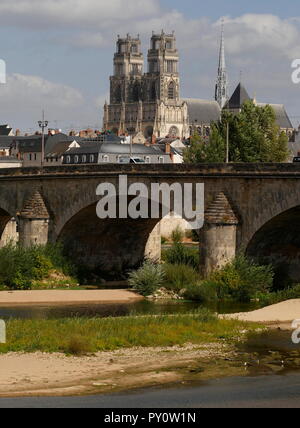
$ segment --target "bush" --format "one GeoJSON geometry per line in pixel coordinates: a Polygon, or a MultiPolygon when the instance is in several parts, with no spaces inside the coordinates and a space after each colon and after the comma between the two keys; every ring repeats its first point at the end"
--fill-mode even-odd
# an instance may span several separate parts
{"type": "Polygon", "coordinates": [[[300,284],[297,285],[286,289],[271,293],[258,293],[257,297],[259,300],[261,306],[267,306],[279,303],[285,301],[295,299],[299,299],[300,297],[300,284]]]}
{"type": "Polygon", "coordinates": [[[190,300],[199,302],[204,303],[214,302],[218,299],[216,287],[212,284],[204,283],[206,282],[202,282],[193,286],[189,286],[185,289],[184,293],[184,297],[186,300],[190,300]]]}
{"type": "Polygon", "coordinates": [[[64,267],[66,271],[70,269],[70,266],[62,254],[62,247],[53,245],[41,246],[34,246],[30,248],[24,248],[15,244],[11,243],[0,249],[0,284],[9,288],[19,290],[30,289],[34,281],[41,280],[47,278],[52,270],[63,270],[64,267]]]}
{"type": "Polygon", "coordinates": [[[181,243],[174,243],[171,248],[162,252],[162,257],[165,262],[169,264],[178,265],[185,265],[193,267],[195,269],[199,269],[199,262],[200,264],[199,255],[199,250],[197,249],[189,248],[185,246],[181,243]]]}
{"type": "Polygon", "coordinates": [[[173,243],[176,244],[180,243],[182,242],[184,237],[184,233],[180,227],[177,227],[172,233],[171,238],[173,243]]]}
{"type": "Polygon", "coordinates": [[[234,261],[228,264],[222,269],[212,274],[203,284],[208,287],[210,286],[216,289],[219,299],[233,298],[235,300],[242,302],[248,302],[257,296],[257,293],[265,293],[271,289],[273,283],[274,273],[272,266],[260,266],[256,264],[251,260],[240,254],[234,261]]]}
{"type": "Polygon", "coordinates": [[[129,285],[133,287],[137,292],[144,296],[148,296],[152,295],[155,291],[163,286],[165,278],[165,274],[162,266],[154,264],[148,261],[138,270],[130,273],[129,278],[129,285]]]}
{"type": "Polygon", "coordinates": [[[165,273],[166,287],[170,288],[176,292],[179,292],[184,289],[194,286],[199,283],[200,277],[199,279],[199,274],[195,269],[190,266],[184,265],[175,265],[167,264],[163,266],[163,268],[165,273]]]}

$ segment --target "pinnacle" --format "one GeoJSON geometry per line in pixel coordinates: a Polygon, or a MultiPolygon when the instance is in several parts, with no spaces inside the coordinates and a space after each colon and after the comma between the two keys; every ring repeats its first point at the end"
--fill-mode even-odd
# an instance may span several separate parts
{"type": "Polygon", "coordinates": [[[227,225],[237,225],[239,222],[234,212],[228,199],[224,193],[220,192],[216,197],[209,207],[205,213],[205,217],[206,223],[210,224],[227,225]]]}
{"type": "Polygon", "coordinates": [[[25,203],[20,215],[22,218],[33,219],[49,219],[49,214],[47,209],[43,198],[40,192],[41,191],[36,190],[32,195],[25,203]]]}

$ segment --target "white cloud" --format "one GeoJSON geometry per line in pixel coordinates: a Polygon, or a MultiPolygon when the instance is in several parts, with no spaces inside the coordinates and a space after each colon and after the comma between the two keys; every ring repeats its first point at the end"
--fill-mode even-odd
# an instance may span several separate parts
{"type": "Polygon", "coordinates": [[[1,121],[12,123],[17,127],[22,127],[24,123],[32,123],[32,127],[36,127],[36,122],[40,117],[42,109],[45,109],[48,117],[53,120],[71,120],[74,115],[83,108],[84,103],[84,99],[82,95],[78,90],[68,86],[48,81],[38,76],[18,74],[7,75],[7,83],[1,86],[1,98],[0,111],[1,121]],[[15,122],[18,117],[18,123],[15,122]]]}
{"type": "Polygon", "coordinates": [[[1,0],[0,7],[0,22],[6,24],[18,24],[31,27],[34,26],[38,28],[42,26],[50,27],[51,26],[64,26],[91,27],[98,28],[105,24],[109,24],[110,20],[117,21],[124,21],[158,14],[160,10],[159,0],[111,0],[107,1],[101,0],[20,0],[1,0]]]}

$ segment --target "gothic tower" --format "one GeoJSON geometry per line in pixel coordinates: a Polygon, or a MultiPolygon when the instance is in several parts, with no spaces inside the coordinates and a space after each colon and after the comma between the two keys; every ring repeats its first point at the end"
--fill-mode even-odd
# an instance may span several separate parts
{"type": "Polygon", "coordinates": [[[174,33],[168,35],[163,32],[158,35],[154,34],[152,35],[150,48],[148,52],[148,72],[145,78],[144,84],[146,84],[144,91],[147,95],[146,97],[147,101],[163,101],[171,104],[177,103],[180,97],[180,85],[178,65],[179,61],[179,55],[176,46],[176,39],[174,33]]]}
{"type": "Polygon", "coordinates": [[[215,99],[219,104],[221,108],[222,109],[223,109],[228,100],[228,83],[226,66],[225,55],[225,51],[224,28],[224,20],[222,23],[221,41],[219,59],[218,75],[215,94],[215,99]]]}
{"type": "Polygon", "coordinates": [[[168,35],[163,32],[157,35],[153,33],[150,48],[148,52],[148,72],[143,75],[143,55],[141,51],[141,45],[140,38],[132,38],[128,34],[126,38],[118,37],[117,48],[114,58],[114,72],[110,80],[110,104],[104,106],[104,129],[112,131],[117,134],[129,134],[134,136],[138,134],[144,138],[151,138],[153,134],[157,137],[164,137],[168,135],[175,137],[185,137],[189,135],[187,104],[180,97],[180,82],[178,68],[179,56],[176,46],[176,39],[174,33],[168,35]]]}
{"type": "Polygon", "coordinates": [[[144,59],[141,50],[141,42],[139,38],[133,38],[129,35],[125,38],[120,38],[118,35],[117,50],[114,56],[114,75],[110,78],[111,84],[111,88],[110,92],[111,96],[110,100],[111,104],[120,104],[123,102],[138,102],[141,97],[141,81],[143,74],[144,59]]]}

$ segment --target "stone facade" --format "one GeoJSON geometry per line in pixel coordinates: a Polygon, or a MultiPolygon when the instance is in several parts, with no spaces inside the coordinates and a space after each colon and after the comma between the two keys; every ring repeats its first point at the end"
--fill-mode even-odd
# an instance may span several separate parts
{"type": "Polygon", "coordinates": [[[164,137],[168,135],[182,138],[189,137],[188,110],[187,103],[180,98],[180,80],[178,68],[179,56],[176,46],[175,35],[162,33],[158,35],[152,35],[150,48],[148,52],[148,73],[143,73],[144,59],[139,38],[132,38],[128,35],[125,39],[119,37],[117,43],[117,51],[114,57],[114,74],[110,79],[110,104],[105,103],[104,112],[104,130],[110,130],[119,135],[125,134],[134,135],[141,133],[146,138],[153,136],[164,137]]]}

